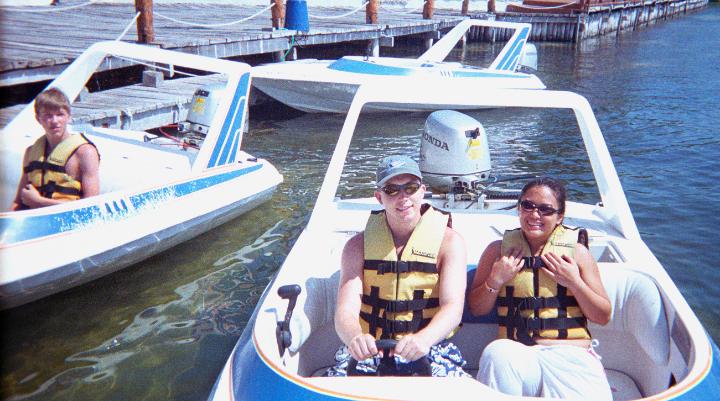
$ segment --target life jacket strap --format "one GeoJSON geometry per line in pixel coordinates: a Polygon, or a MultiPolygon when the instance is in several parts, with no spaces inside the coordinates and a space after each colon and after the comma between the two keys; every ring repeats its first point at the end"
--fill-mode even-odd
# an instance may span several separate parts
{"type": "Polygon", "coordinates": [[[378,275],[389,273],[406,273],[411,272],[434,273],[438,273],[436,264],[416,261],[395,261],[373,260],[365,260],[364,269],[369,270],[376,270],[378,275]]]}
{"type": "Polygon", "coordinates": [[[571,318],[567,317],[561,318],[540,318],[534,317],[524,318],[518,315],[512,316],[504,316],[498,317],[498,322],[500,326],[505,326],[512,325],[518,329],[518,338],[523,328],[527,333],[527,330],[565,330],[575,328],[585,328],[588,320],[584,317],[579,317],[571,318]]]}
{"type": "Polygon", "coordinates": [[[363,303],[370,306],[378,305],[387,312],[398,313],[402,312],[415,311],[432,308],[439,307],[439,298],[424,298],[409,300],[385,300],[381,299],[375,300],[376,304],[373,304],[373,300],[371,296],[363,295],[362,300],[363,303]]]}
{"type": "Polygon", "coordinates": [[[59,193],[76,196],[80,197],[82,193],[80,190],[73,188],[58,186],[55,181],[50,181],[38,189],[38,190],[42,195],[46,197],[51,198],[53,193],[59,193]]]}
{"type": "MultiPolygon", "coordinates": [[[[512,303],[517,308],[523,310],[533,310],[537,308],[541,309],[544,308],[564,308],[578,306],[577,300],[573,297],[566,296],[564,297],[514,297],[512,303]]],[[[497,306],[510,306],[510,301],[505,297],[498,297],[497,301],[497,306]]]]}
{"type": "MultiPolygon", "coordinates": [[[[369,323],[374,320],[378,328],[382,329],[383,333],[383,338],[389,338],[384,334],[389,333],[393,335],[405,333],[413,333],[418,331],[427,326],[431,320],[430,318],[424,319],[421,318],[416,320],[406,321],[395,320],[382,317],[374,317],[369,313],[361,311],[360,316],[363,320],[369,323]]],[[[373,334],[371,330],[371,335],[373,334]]]]}
{"type": "Polygon", "coordinates": [[[535,271],[546,266],[544,262],[541,258],[540,256],[530,256],[528,257],[523,257],[523,268],[531,269],[535,271]]]}
{"type": "Polygon", "coordinates": [[[64,166],[62,166],[44,161],[35,160],[30,162],[23,168],[23,172],[26,174],[30,172],[35,170],[52,171],[61,173],[65,173],[66,171],[64,166]]]}

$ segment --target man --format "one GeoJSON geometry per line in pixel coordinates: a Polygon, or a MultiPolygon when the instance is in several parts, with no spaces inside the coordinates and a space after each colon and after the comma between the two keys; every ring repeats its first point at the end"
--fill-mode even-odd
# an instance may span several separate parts
{"type": "Polygon", "coordinates": [[[372,213],[364,231],[350,239],[344,249],[335,320],[336,331],[345,345],[336,354],[337,365],[328,371],[328,376],[341,376],[352,372],[347,372],[350,360],[359,361],[354,369],[359,374],[376,374],[380,363],[377,358],[383,353],[376,345],[376,339],[397,339],[394,349],[388,349],[383,362],[392,361],[394,374],[404,375],[421,374],[424,365],[426,375],[428,361],[433,376],[466,376],[462,368],[465,363],[457,347],[448,341],[457,328],[461,320],[466,283],[466,251],[463,238],[451,227],[450,216],[423,203],[425,189],[417,163],[408,157],[392,156],[382,160],[377,172],[375,198],[384,206],[384,210],[372,213]]]}
{"type": "Polygon", "coordinates": [[[84,135],[71,133],[68,129],[71,113],[70,102],[63,92],[53,87],[39,94],[34,105],[36,118],[46,133],[26,149],[23,159],[23,171],[11,210],[18,210],[43,207],[92,196],[99,194],[99,155],[95,146],[84,135]]]}

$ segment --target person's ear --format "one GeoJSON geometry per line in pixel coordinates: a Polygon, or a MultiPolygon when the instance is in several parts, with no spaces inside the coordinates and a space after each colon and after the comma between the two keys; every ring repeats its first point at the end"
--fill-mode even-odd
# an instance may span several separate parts
{"type": "Polygon", "coordinates": [[[378,202],[381,204],[383,203],[382,200],[380,192],[377,189],[374,193],[374,195],[378,202]]]}

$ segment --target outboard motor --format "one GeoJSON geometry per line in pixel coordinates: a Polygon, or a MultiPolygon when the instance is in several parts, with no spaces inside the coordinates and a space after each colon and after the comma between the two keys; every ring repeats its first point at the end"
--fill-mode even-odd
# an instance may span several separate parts
{"type": "Polygon", "coordinates": [[[217,108],[224,97],[225,85],[221,84],[212,84],[197,89],[193,96],[188,114],[187,121],[178,123],[178,130],[181,135],[185,136],[185,141],[192,145],[197,145],[204,140],[216,112],[217,108]]]}
{"type": "Polygon", "coordinates": [[[519,67],[528,69],[537,70],[538,56],[537,50],[534,44],[526,43],[524,47],[523,52],[521,59],[519,63],[519,67]]]}
{"type": "Polygon", "coordinates": [[[432,113],[426,120],[421,142],[419,167],[423,176],[423,180],[435,193],[461,193],[469,189],[476,189],[479,182],[488,180],[491,164],[486,132],[481,123],[466,114],[450,110],[441,110],[432,113]]]}

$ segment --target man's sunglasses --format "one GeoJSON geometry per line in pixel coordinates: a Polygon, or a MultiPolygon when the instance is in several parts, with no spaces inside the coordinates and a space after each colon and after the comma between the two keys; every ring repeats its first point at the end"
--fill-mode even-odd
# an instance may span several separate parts
{"type": "Polygon", "coordinates": [[[384,186],[380,189],[389,196],[393,197],[397,195],[400,191],[404,191],[405,195],[413,195],[418,191],[422,184],[417,182],[412,182],[400,185],[396,184],[388,184],[384,186]]]}
{"type": "Polygon", "coordinates": [[[525,211],[530,212],[537,210],[541,216],[549,216],[558,213],[559,211],[553,207],[547,204],[543,204],[537,205],[533,202],[528,200],[523,200],[519,202],[520,207],[525,211]]]}

